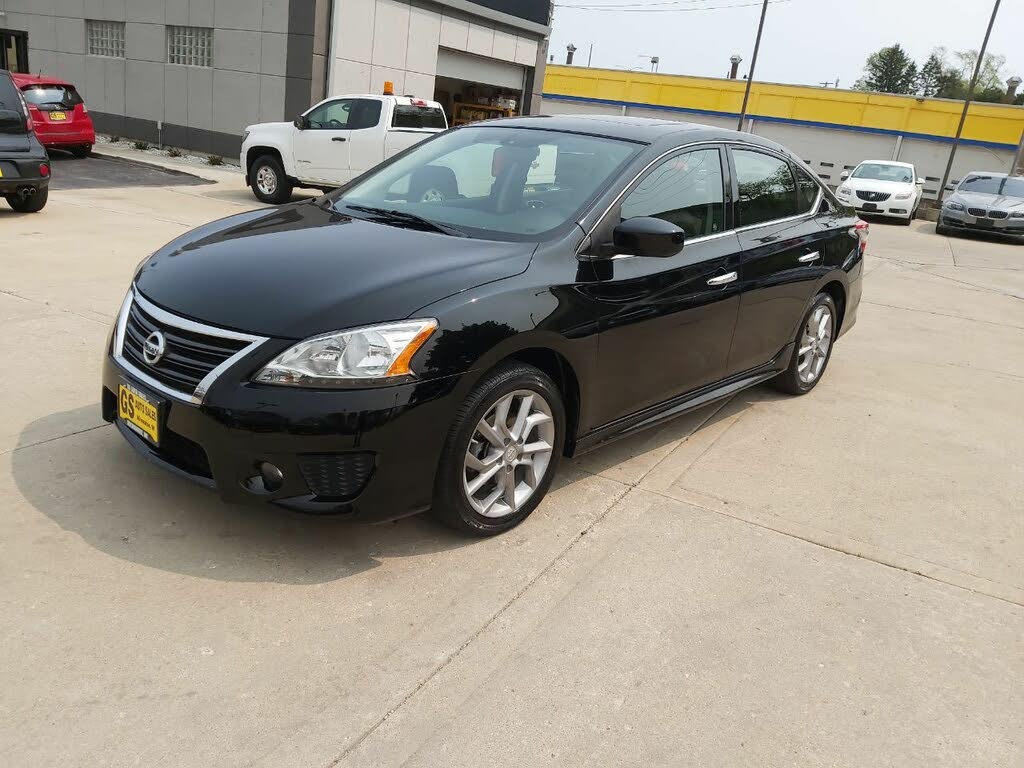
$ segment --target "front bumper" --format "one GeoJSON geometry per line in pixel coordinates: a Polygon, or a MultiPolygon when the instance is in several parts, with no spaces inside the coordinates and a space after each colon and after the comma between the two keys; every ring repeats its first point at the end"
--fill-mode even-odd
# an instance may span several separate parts
{"type": "Polygon", "coordinates": [[[849,198],[839,198],[840,202],[853,208],[857,214],[863,215],[906,219],[912,217],[914,199],[900,200],[891,199],[887,201],[872,204],[855,197],[849,198]],[[874,206],[873,210],[865,206],[874,206]]]}
{"type": "Polygon", "coordinates": [[[947,227],[967,229],[974,231],[1011,235],[1024,236],[1024,218],[993,219],[986,217],[975,217],[964,211],[958,211],[944,207],[940,215],[940,224],[947,227]]]}
{"type": "Polygon", "coordinates": [[[172,472],[215,490],[226,501],[244,503],[267,502],[303,512],[351,514],[369,522],[393,519],[422,511],[430,507],[439,457],[458,404],[457,387],[460,377],[378,388],[328,391],[259,385],[246,381],[224,381],[222,377],[200,405],[172,399],[140,382],[108,355],[104,366],[102,399],[103,419],[115,423],[130,445],[147,459],[172,472]],[[117,387],[124,381],[162,401],[160,447],[154,447],[117,418],[117,387]],[[257,467],[267,461],[281,470],[284,482],[275,490],[267,490],[257,467]]]}

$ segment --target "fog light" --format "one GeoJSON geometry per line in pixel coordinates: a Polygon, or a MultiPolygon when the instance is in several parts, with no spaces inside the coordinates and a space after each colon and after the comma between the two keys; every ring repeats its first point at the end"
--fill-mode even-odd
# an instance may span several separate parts
{"type": "Polygon", "coordinates": [[[268,462],[261,462],[258,467],[265,489],[270,492],[276,491],[283,486],[284,478],[282,470],[276,466],[268,462]]]}

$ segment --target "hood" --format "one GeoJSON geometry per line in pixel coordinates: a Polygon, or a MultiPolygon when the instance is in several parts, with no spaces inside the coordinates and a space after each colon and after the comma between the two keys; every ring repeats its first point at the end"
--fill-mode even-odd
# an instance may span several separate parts
{"type": "Polygon", "coordinates": [[[1024,199],[989,193],[957,191],[949,198],[969,207],[974,207],[1007,211],[1015,211],[1024,210],[1024,199]]]}
{"type": "Polygon", "coordinates": [[[521,273],[529,263],[536,244],[487,241],[396,227],[357,219],[309,202],[243,213],[199,227],[158,250],[142,264],[136,276],[136,287],[150,300],[172,312],[207,324],[272,337],[300,339],[326,332],[404,318],[431,303],[477,285],[521,273]]]}
{"type": "Polygon", "coordinates": [[[294,128],[293,122],[271,122],[267,123],[259,123],[245,127],[245,131],[250,133],[277,132],[283,129],[289,129],[294,128]]]}
{"type": "Polygon", "coordinates": [[[914,182],[903,183],[891,181],[848,177],[842,184],[854,191],[860,190],[867,191],[874,191],[893,194],[910,191],[914,191],[916,187],[914,182]]]}

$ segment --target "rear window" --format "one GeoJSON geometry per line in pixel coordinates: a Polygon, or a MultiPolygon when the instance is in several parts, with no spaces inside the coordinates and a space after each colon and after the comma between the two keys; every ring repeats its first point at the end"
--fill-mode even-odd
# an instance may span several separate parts
{"type": "Polygon", "coordinates": [[[410,105],[396,105],[391,127],[398,128],[431,129],[443,129],[447,128],[443,112],[440,108],[410,105]]]}
{"type": "Polygon", "coordinates": [[[23,134],[27,132],[26,122],[22,100],[10,77],[7,73],[0,73],[0,134],[23,134]]]}
{"type": "Polygon", "coordinates": [[[74,87],[53,85],[30,85],[22,88],[22,92],[26,101],[31,105],[40,106],[61,106],[67,108],[71,108],[84,102],[74,87]]]}

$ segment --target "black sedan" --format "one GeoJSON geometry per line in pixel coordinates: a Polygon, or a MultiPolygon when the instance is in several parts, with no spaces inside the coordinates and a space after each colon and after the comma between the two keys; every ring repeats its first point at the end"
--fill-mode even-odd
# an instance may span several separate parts
{"type": "Polygon", "coordinates": [[[767,380],[792,395],[810,392],[824,375],[836,338],[855,324],[867,230],[790,152],[763,138],[693,124],[629,118],[534,116],[460,127],[423,142],[333,193],[304,203],[243,213],[201,227],[164,246],[140,265],[111,333],[103,380],[103,414],[140,454],[235,501],[265,500],[292,509],[385,520],[430,509],[448,523],[472,533],[491,534],[510,529],[533,511],[546,493],[561,460],[767,380]]]}

